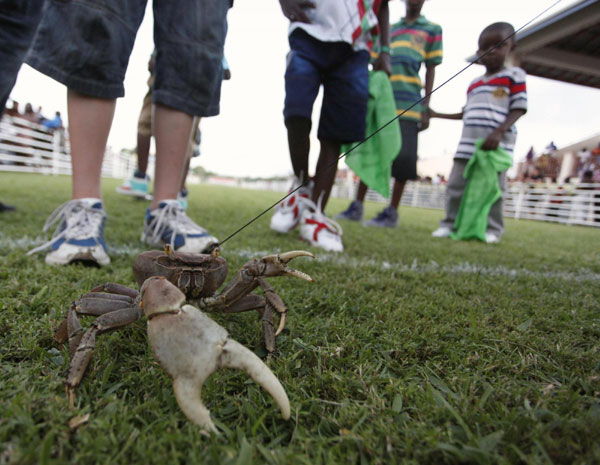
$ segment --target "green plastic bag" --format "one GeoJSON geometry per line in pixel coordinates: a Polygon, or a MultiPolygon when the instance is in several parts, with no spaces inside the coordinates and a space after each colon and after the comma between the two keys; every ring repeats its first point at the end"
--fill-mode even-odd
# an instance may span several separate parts
{"type": "MultiPolygon", "coordinates": [[[[387,198],[390,194],[391,165],[401,149],[401,136],[399,123],[397,119],[359,146],[346,156],[346,163],[367,186],[387,198]]],[[[369,96],[366,120],[366,137],[373,133],[396,117],[396,108],[392,88],[387,75],[382,71],[371,71],[369,81],[369,96]]],[[[342,154],[354,147],[356,143],[342,145],[342,154]]]]}
{"type": "Polygon", "coordinates": [[[512,157],[507,151],[499,147],[494,150],[487,151],[480,149],[483,139],[479,139],[476,143],[476,150],[466,166],[462,177],[468,179],[455,222],[454,227],[455,231],[450,235],[454,239],[479,239],[484,241],[486,232],[489,212],[494,203],[501,197],[502,193],[499,184],[498,173],[512,167],[512,157]]]}

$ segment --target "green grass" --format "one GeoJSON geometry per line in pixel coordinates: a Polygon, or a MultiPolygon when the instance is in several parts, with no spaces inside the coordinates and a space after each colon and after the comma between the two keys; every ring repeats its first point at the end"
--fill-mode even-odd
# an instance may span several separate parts
{"type": "MultiPolygon", "coordinates": [[[[104,180],[105,204],[109,215],[106,238],[112,249],[110,266],[100,269],[76,266],[53,268],[44,265],[43,254],[27,258],[24,253],[50,236],[40,234],[45,218],[70,195],[70,178],[1,173],[0,200],[17,206],[19,211],[0,215],[0,463],[155,464],[186,463],[228,464],[433,463],[600,463],[600,230],[536,222],[507,220],[507,232],[499,245],[431,239],[430,235],[442,212],[402,207],[400,226],[394,230],[374,230],[343,222],[345,251],[342,255],[327,254],[297,241],[296,232],[283,237],[268,230],[269,213],[226,243],[221,251],[233,271],[255,256],[301,248],[315,252],[317,260],[297,259],[292,265],[314,276],[315,284],[282,277],[270,280],[290,307],[287,329],[277,340],[278,352],[267,361],[288,392],[292,406],[292,420],[283,421],[271,399],[244,375],[230,370],[215,373],[205,385],[202,396],[223,434],[208,438],[184,418],[175,401],[169,378],[152,359],[143,320],[123,330],[100,336],[90,367],[79,389],[76,408],[69,410],[62,384],[68,362],[67,349],[54,344],[52,334],[71,301],[95,285],[110,281],[134,285],[130,266],[134,255],[143,249],[139,242],[145,203],[115,195],[116,180],[104,180]],[[89,423],[70,433],[68,419],[90,413],[89,423]]],[[[209,186],[191,186],[190,216],[222,239],[278,199],[280,194],[209,186]]],[[[240,342],[263,356],[259,322],[253,312],[229,317],[212,315],[240,342]]],[[[337,213],[346,206],[346,201],[331,199],[328,212],[337,213]]],[[[373,215],[381,205],[367,204],[366,215],[373,215]]]]}

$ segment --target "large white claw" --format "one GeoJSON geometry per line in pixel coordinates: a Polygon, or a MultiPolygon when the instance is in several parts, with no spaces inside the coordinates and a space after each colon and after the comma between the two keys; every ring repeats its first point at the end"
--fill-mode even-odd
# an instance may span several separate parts
{"type": "Polygon", "coordinates": [[[290,417],[290,407],[287,395],[280,382],[266,365],[252,352],[237,342],[229,338],[226,330],[192,305],[183,305],[179,311],[154,315],[148,322],[149,341],[155,355],[161,365],[173,379],[173,385],[177,401],[185,415],[192,421],[207,430],[217,432],[216,428],[210,417],[210,413],[201,400],[201,388],[205,380],[216,370],[222,367],[237,368],[243,370],[256,382],[272,395],[279,406],[284,420],[290,417]]]}

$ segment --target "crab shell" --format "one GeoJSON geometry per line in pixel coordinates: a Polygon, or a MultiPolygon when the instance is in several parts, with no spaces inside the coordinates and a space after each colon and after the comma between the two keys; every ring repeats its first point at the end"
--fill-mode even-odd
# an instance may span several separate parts
{"type": "Polygon", "coordinates": [[[146,279],[152,276],[161,276],[165,278],[184,292],[187,298],[191,299],[213,295],[226,279],[228,272],[228,266],[226,260],[216,254],[196,254],[177,252],[169,252],[153,250],[144,252],[136,256],[133,266],[134,277],[140,287],[146,279]]]}

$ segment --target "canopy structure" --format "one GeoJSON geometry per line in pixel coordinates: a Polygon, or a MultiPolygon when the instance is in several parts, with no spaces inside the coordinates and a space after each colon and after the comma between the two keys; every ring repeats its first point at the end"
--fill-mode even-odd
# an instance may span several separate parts
{"type": "Polygon", "coordinates": [[[516,37],[516,46],[512,59],[514,64],[521,67],[530,75],[596,88],[600,88],[600,0],[583,0],[522,31],[516,37]]]}

